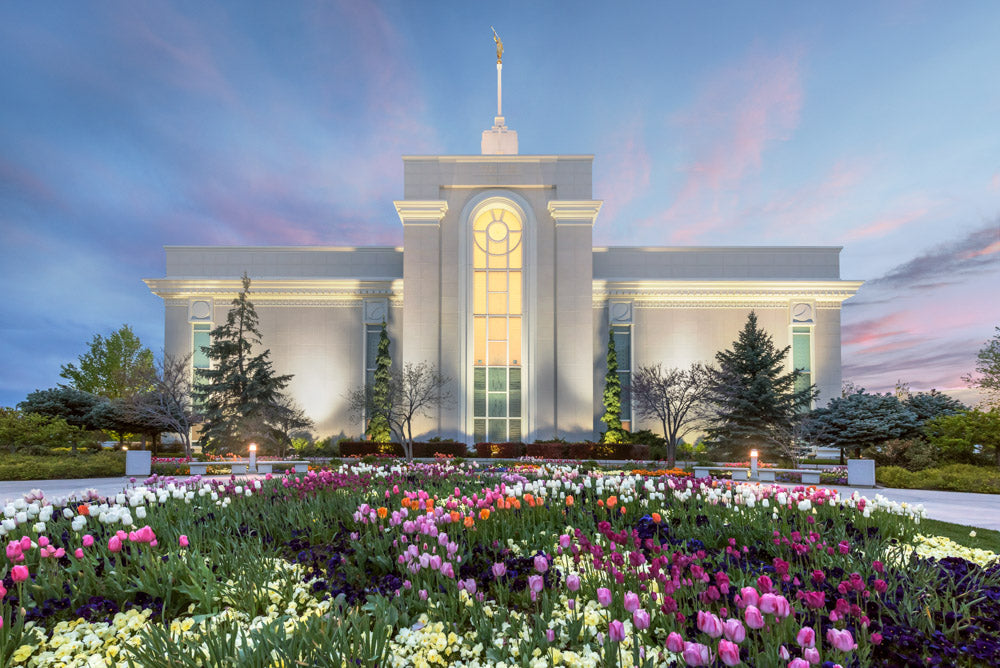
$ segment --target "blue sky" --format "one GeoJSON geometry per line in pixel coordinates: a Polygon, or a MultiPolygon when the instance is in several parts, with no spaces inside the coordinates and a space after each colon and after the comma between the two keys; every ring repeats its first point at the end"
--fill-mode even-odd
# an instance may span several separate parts
{"type": "Polygon", "coordinates": [[[843,313],[845,377],[872,390],[890,389],[898,381],[963,393],[961,379],[1000,320],[1000,89],[1000,4],[994,2],[770,3],[377,3],[345,2],[284,3],[6,3],[0,6],[0,385],[0,405],[13,405],[32,390],[57,384],[60,365],[75,360],[92,337],[128,322],[154,351],[163,346],[162,304],[140,280],[164,275],[163,245],[398,245],[403,235],[391,201],[402,196],[402,154],[478,154],[480,132],[491,124],[495,108],[493,24],[505,42],[504,112],[525,153],[594,153],[595,197],[606,201],[595,229],[595,243],[611,245],[843,244],[842,277],[869,281],[843,313]]]}

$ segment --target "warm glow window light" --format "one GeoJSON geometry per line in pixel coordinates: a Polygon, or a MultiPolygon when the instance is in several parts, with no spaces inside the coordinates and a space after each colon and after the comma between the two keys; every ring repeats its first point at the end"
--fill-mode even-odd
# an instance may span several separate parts
{"type": "Polygon", "coordinates": [[[507,208],[494,206],[482,211],[473,221],[473,274],[474,436],[476,441],[502,442],[521,439],[521,368],[523,363],[521,347],[523,278],[523,228],[520,218],[507,208]]]}

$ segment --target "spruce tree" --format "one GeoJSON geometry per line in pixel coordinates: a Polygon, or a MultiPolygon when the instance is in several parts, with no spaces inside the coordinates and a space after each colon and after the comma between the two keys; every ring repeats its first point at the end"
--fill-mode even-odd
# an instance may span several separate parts
{"type": "Polygon", "coordinates": [[[378,443],[389,443],[391,439],[391,431],[389,417],[391,406],[390,390],[391,376],[390,368],[391,364],[390,343],[385,322],[383,320],[376,359],[376,368],[374,374],[374,383],[371,389],[370,410],[370,419],[368,425],[368,435],[371,440],[378,443]]]}
{"type": "Polygon", "coordinates": [[[785,372],[785,360],[790,348],[777,349],[770,334],[758,327],[756,314],[751,311],[744,327],[731,349],[718,352],[716,356],[717,368],[711,368],[708,399],[716,413],[707,432],[708,439],[722,456],[739,461],[747,460],[750,449],[775,452],[775,447],[792,432],[792,428],[816,394],[815,386],[796,390],[796,382],[802,373],[796,370],[785,372]]]}
{"type": "Polygon", "coordinates": [[[277,426],[283,410],[279,404],[281,393],[291,379],[291,375],[275,375],[268,349],[254,355],[253,348],[262,344],[258,317],[250,298],[250,280],[244,272],[242,292],[233,301],[226,321],[211,332],[211,343],[206,352],[212,363],[211,368],[198,370],[198,382],[194,391],[205,417],[201,437],[209,448],[222,452],[243,451],[250,442],[257,442],[265,451],[277,445],[282,437],[277,426]]]}
{"type": "Polygon", "coordinates": [[[605,408],[605,413],[600,420],[608,426],[602,437],[602,443],[619,443],[623,441],[625,432],[622,426],[621,415],[621,384],[618,372],[617,357],[613,333],[613,329],[609,328],[609,336],[607,358],[607,371],[605,377],[605,385],[603,395],[603,404],[605,408]]]}

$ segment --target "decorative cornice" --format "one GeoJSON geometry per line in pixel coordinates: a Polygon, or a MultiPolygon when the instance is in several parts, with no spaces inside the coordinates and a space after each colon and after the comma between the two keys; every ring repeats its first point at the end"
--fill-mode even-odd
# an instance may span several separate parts
{"type": "Polygon", "coordinates": [[[406,226],[415,225],[433,225],[438,226],[448,210],[448,203],[443,200],[397,200],[394,204],[402,224],[406,226]]]}
{"type": "MultiPolygon", "coordinates": [[[[334,279],[319,280],[259,279],[252,282],[251,290],[252,298],[255,302],[273,302],[287,300],[298,302],[316,302],[327,303],[338,300],[359,301],[366,297],[388,297],[401,300],[403,289],[403,279],[382,280],[334,279]]],[[[153,293],[167,301],[182,300],[198,296],[211,296],[222,300],[235,298],[242,288],[241,279],[143,279],[153,293]]]]}
{"type": "Polygon", "coordinates": [[[818,308],[823,302],[835,307],[855,294],[863,283],[859,281],[631,281],[626,282],[595,280],[593,284],[593,296],[595,303],[602,303],[611,298],[627,298],[633,300],[637,308],[667,307],[671,305],[690,306],[697,304],[710,304],[744,306],[752,303],[786,307],[791,299],[814,300],[818,308]]]}
{"type": "Polygon", "coordinates": [[[548,210],[557,225],[593,225],[603,204],[603,200],[550,200],[548,204],[548,210]]]}

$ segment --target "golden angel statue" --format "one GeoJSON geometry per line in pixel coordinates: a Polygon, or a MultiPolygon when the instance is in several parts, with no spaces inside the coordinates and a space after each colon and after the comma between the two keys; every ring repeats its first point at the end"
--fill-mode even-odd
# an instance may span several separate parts
{"type": "Polygon", "coordinates": [[[496,45],[497,55],[497,62],[498,64],[502,63],[503,45],[502,41],[497,34],[494,28],[491,25],[491,29],[493,32],[493,37],[496,45]]]}

